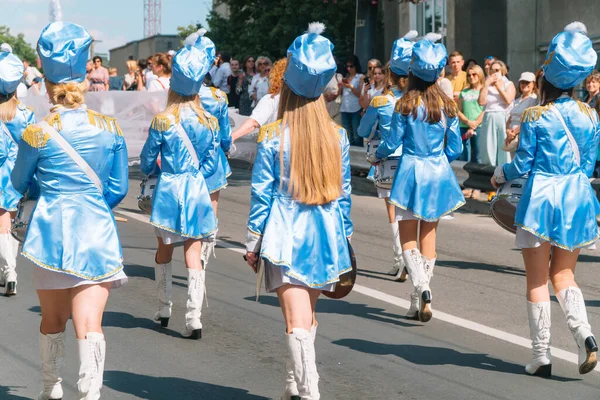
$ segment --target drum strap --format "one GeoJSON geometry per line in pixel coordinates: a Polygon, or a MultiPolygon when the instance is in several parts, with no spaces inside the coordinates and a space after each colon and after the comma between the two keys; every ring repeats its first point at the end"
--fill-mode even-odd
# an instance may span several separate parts
{"type": "Polygon", "coordinates": [[[1,122],[0,123],[3,131],[9,138],[14,144],[18,144],[17,143],[12,136],[6,125],[1,122]]]}
{"type": "Polygon", "coordinates": [[[572,149],[574,153],[576,163],[579,167],[581,164],[580,153],[579,148],[576,141],[571,132],[567,126],[565,121],[560,112],[553,104],[549,109],[557,118],[562,125],[565,132],[571,145],[572,149]]]}
{"type": "Polygon", "coordinates": [[[177,132],[184,144],[193,161],[195,167],[199,169],[200,165],[199,159],[195,149],[188,135],[180,123],[176,123],[174,117],[171,117],[171,120],[174,124],[177,132]]]}
{"type": "Polygon", "coordinates": [[[83,171],[102,194],[104,193],[102,184],[99,178],[92,168],[67,141],[63,136],[45,121],[38,123],[43,129],[67,154],[83,171]]]}

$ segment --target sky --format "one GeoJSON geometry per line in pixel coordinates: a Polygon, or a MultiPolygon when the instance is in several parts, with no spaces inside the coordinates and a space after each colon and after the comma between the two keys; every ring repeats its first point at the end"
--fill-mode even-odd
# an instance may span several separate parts
{"type": "MultiPolygon", "coordinates": [[[[144,12],[144,0],[60,0],[64,20],[80,24],[86,28],[98,42],[95,51],[99,53],[108,53],[109,49],[121,46],[127,42],[143,38],[144,12]]],[[[2,4],[0,15],[0,25],[9,26],[11,34],[23,33],[27,41],[32,45],[36,43],[42,30],[49,22],[49,8],[50,0],[0,0],[2,4]]],[[[177,26],[200,22],[206,27],[206,18],[212,6],[212,0],[162,0],[162,28],[160,33],[167,34],[177,34],[177,26]]]]}

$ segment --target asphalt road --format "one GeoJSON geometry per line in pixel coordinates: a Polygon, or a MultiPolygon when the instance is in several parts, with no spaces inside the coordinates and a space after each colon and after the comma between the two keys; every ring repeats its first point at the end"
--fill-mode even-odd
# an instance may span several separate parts
{"type": "MultiPolygon", "coordinates": [[[[529,361],[528,334],[524,292],[525,286],[521,255],[513,246],[513,237],[499,228],[486,216],[456,212],[456,220],[441,222],[438,238],[438,264],[432,284],[434,299],[434,318],[428,325],[404,319],[411,284],[393,282],[386,274],[392,260],[390,234],[382,200],[357,194],[353,199],[353,217],[356,229],[353,241],[360,268],[357,289],[344,300],[320,299],[318,306],[319,329],[316,344],[322,399],[544,399],[600,399],[600,374],[596,372],[580,377],[573,361],[576,347],[555,297],[552,312],[552,343],[556,348],[551,381],[524,375],[524,365],[529,361]]],[[[156,244],[153,228],[146,222],[148,217],[137,212],[138,174],[132,173],[130,194],[116,211],[129,220],[119,224],[129,284],[112,292],[104,318],[107,352],[103,399],[278,399],[283,387],[285,350],[283,321],[276,297],[264,293],[257,303],[254,299],[255,276],[241,259],[249,201],[249,171],[236,169],[220,201],[219,246],[207,272],[208,306],[203,309],[203,338],[199,342],[182,339],[179,334],[185,319],[186,275],[181,248],[176,250],[174,261],[174,305],[170,328],[162,329],[150,319],[155,311],[153,258],[156,244]]],[[[39,306],[31,283],[32,265],[19,258],[19,295],[0,299],[0,400],[35,399],[41,387],[38,351],[39,306]]],[[[583,251],[578,268],[578,280],[586,297],[591,325],[600,333],[600,259],[598,253],[583,251]]],[[[74,333],[69,323],[66,364],[63,370],[65,400],[75,399],[78,363],[74,333]]]]}

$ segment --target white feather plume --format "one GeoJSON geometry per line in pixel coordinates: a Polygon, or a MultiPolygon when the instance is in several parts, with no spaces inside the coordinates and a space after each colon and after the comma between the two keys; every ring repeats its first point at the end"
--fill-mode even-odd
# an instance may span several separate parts
{"type": "Polygon", "coordinates": [[[411,30],[403,36],[403,39],[408,40],[413,40],[418,36],[418,32],[415,30],[411,30]]]}
{"type": "Polygon", "coordinates": [[[184,46],[192,46],[197,42],[198,38],[204,36],[207,31],[206,29],[202,28],[197,31],[191,34],[186,38],[184,42],[184,46]]]}
{"type": "Polygon", "coordinates": [[[435,43],[436,42],[442,39],[442,35],[438,33],[430,32],[425,35],[424,38],[425,39],[435,43]]]}
{"type": "Polygon", "coordinates": [[[320,22],[310,22],[308,28],[307,33],[314,33],[319,35],[323,32],[324,32],[326,28],[324,24],[320,22]]]}
{"type": "Polygon", "coordinates": [[[586,35],[588,34],[586,26],[582,22],[576,21],[574,21],[566,26],[564,30],[568,32],[578,32],[583,34],[586,35]]]}
{"type": "Polygon", "coordinates": [[[3,52],[12,53],[12,47],[7,43],[2,43],[0,46],[0,51],[3,52]]]}
{"type": "Polygon", "coordinates": [[[50,16],[50,22],[62,21],[62,9],[61,7],[60,0],[51,0],[50,3],[50,8],[49,12],[50,16]]]}

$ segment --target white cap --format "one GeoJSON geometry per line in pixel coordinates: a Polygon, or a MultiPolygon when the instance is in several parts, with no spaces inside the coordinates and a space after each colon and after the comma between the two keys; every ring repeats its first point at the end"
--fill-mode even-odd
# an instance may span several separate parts
{"type": "Polygon", "coordinates": [[[535,74],[531,72],[523,72],[520,77],[519,80],[519,82],[523,81],[530,82],[535,82],[535,74]]]}
{"type": "Polygon", "coordinates": [[[169,50],[167,54],[171,56],[174,56],[175,55],[175,51],[173,50],[169,50]]]}
{"type": "Polygon", "coordinates": [[[12,53],[12,48],[9,44],[5,43],[2,43],[0,46],[0,51],[5,52],[12,53]]]}

